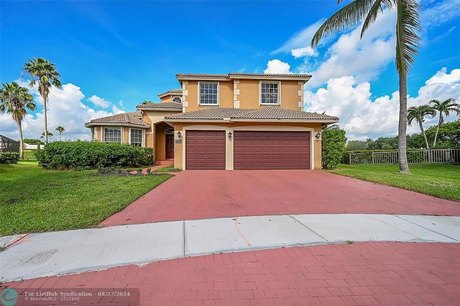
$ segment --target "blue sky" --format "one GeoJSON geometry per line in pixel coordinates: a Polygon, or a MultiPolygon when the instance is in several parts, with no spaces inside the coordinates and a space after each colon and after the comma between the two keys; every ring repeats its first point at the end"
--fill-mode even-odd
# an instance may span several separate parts
{"type": "MultiPolygon", "coordinates": [[[[89,133],[81,126],[88,118],[120,111],[132,111],[138,103],[144,100],[157,100],[157,93],[179,87],[174,74],[188,72],[219,73],[237,72],[265,72],[269,63],[269,72],[308,72],[314,74],[311,85],[306,92],[306,110],[329,112],[339,103],[342,107],[335,110],[343,118],[342,125],[347,126],[352,137],[359,138],[370,136],[392,135],[397,127],[391,128],[393,117],[387,117],[390,122],[385,130],[362,129],[357,122],[353,125],[352,118],[360,117],[359,110],[345,113],[358,94],[365,96],[371,106],[386,96],[392,101],[392,95],[397,89],[397,78],[393,62],[394,38],[392,34],[395,24],[390,12],[370,33],[366,41],[358,42],[352,36],[353,28],[330,38],[316,51],[306,49],[319,20],[327,18],[339,7],[334,0],[321,1],[5,1],[1,1],[0,83],[18,80],[25,61],[34,57],[45,57],[56,64],[61,75],[63,84],[69,85],[56,95],[56,102],[50,101],[50,114],[56,103],[77,103],[85,114],[73,113],[73,117],[62,115],[62,109],[55,105],[56,112],[52,124],[68,125],[68,137],[83,138],[89,133]],[[342,96],[331,95],[343,85],[353,92],[342,96]]],[[[418,57],[409,77],[409,93],[415,99],[425,99],[419,93],[420,88],[443,68],[449,94],[460,95],[453,87],[458,85],[455,71],[460,68],[459,33],[460,0],[422,2],[423,40],[418,57]]],[[[25,135],[34,136],[41,129],[40,108],[28,118],[25,135]]],[[[0,120],[0,131],[13,137],[16,133],[13,124],[3,116],[0,120]]],[[[362,116],[362,121],[370,120],[362,116]]]]}

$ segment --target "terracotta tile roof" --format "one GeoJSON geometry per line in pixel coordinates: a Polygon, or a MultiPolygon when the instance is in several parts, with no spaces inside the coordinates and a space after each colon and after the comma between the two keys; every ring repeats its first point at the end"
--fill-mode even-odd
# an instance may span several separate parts
{"type": "Polygon", "coordinates": [[[142,114],[139,112],[130,112],[126,113],[122,113],[111,116],[94,119],[84,125],[87,127],[102,125],[109,125],[114,126],[112,125],[129,126],[143,128],[148,128],[151,126],[142,120],[142,114]]]}
{"type": "Polygon", "coordinates": [[[299,122],[337,122],[339,118],[323,114],[291,110],[275,106],[266,106],[258,109],[238,109],[214,107],[175,115],[165,116],[165,121],[197,120],[223,120],[234,121],[257,120],[275,120],[299,122]]]}
{"type": "Polygon", "coordinates": [[[212,79],[219,80],[246,79],[282,79],[303,81],[306,82],[311,78],[311,74],[276,74],[242,73],[216,74],[208,74],[182,73],[180,74],[176,74],[176,78],[179,80],[194,80],[205,79],[214,80],[212,79]]]}
{"type": "Polygon", "coordinates": [[[171,94],[182,94],[182,89],[172,89],[170,90],[169,90],[165,92],[158,94],[159,98],[160,97],[171,94]]]}
{"type": "Polygon", "coordinates": [[[152,110],[171,111],[182,111],[182,105],[181,103],[173,102],[149,102],[151,103],[141,104],[137,105],[136,108],[140,110],[152,110]]]}

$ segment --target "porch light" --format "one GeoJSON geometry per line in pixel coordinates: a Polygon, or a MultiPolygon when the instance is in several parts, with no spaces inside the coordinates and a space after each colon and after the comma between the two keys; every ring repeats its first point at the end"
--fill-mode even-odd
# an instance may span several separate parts
{"type": "Polygon", "coordinates": [[[315,136],[316,139],[320,139],[321,135],[321,132],[317,132],[315,136]]]}
{"type": "Polygon", "coordinates": [[[182,139],[182,135],[180,131],[178,131],[177,134],[178,139],[181,140],[182,139]]]}
{"type": "Polygon", "coordinates": [[[228,133],[228,138],[231,139],[232,137],[232,133],[230,130],[228,133]]]}

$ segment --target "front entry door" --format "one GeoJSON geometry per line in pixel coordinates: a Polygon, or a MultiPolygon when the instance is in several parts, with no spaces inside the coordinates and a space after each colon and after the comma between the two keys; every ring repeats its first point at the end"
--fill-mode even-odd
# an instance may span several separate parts
{"type": "Polygon", "coordinates": [[[166,154],[166,159],[173,159],[174,157],[174,134],[166,134],[166,154]]]}

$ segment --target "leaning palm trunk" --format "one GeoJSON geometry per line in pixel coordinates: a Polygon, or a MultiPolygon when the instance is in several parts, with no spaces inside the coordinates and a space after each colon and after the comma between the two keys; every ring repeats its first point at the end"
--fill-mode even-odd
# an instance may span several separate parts
{"type": "Polygon", "coordinates": [[[420,119],[419,123],[420,129],[423,135],[425,141],[426,147],[426,149],[429,149],[429,144],[427,138],[426,133],[424,129],[422,121],[420,119]]]}
{"type": "Polygon", "coordinates": [[[19,131],[20,139],[19,138],[19,143],[20,159],[24,159],[24,153],[23,136],[22,125],[21,121],[17,121],[17,123],[19,131]]]}
{"type": "Polygon", "coordinates": [[[442,114],[440,114],[439,117],[438,125],[437,126],[434,139],[433,143],[433,147],[436,147],[436,144],[439,131],[441,125],[443,121],[442,114]]]}
{"type": "Polygon", "coordinates": [[[400,104],[399,117],[398,140],[398,153],[399,171],[402,173],[408,173],[409,171],[407,156],[407,142],[406,138],[407,124],[407,76],[405,71],[400,71],[399,76],[399,94],[400,104]]]}

